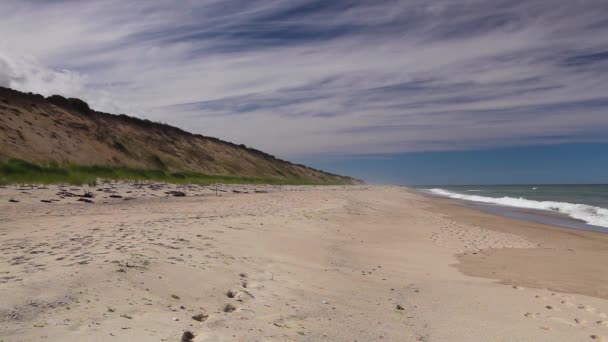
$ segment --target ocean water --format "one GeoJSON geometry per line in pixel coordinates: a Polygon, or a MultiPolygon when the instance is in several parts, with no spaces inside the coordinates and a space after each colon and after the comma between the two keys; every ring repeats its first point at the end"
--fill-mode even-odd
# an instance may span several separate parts
{"type": "Polygon", "coordinates": [[[428,186],[420,189],[436,195],[480,203],[516,208],[538,210],[562,214],[574,219],[580,220],[590,225],[608,228],[608,185],[602,184],[600,185],[496,185],[462,186],[428,186]]]}

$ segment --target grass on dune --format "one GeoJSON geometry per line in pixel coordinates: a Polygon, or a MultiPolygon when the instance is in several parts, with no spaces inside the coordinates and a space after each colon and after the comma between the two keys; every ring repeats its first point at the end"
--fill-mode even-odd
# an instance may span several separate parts
{"type": "Polygon", "coordinates": [[[281,178],[267,178],[232,176],[212,175],[189,171],[173,172],[157,169],[142,169],[119,166],[79,165],[50,163],[45,165],[40,165],[17,159],[0,162],[0,184],[72,184],[76,185],[89,184],[95,184],[98,179],[111,180],[140,181],[151,181],[187,184],[212,184],[216,183],[231,184],[277,184],[310,185],[339,184],[336,182],[327,182],[305,179],[281,178]]]}

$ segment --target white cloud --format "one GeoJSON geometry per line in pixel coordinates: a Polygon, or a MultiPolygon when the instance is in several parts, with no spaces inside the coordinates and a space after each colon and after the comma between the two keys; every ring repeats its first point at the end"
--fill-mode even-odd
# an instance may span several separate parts
{"type": "Polygon", "coordinates": [[[49,90],[65,94],[78,93],[84,88],[84,76],[68,70],[52,70],[41,65],[33,59],[25,57],[15,58],[0,54],[0,83],[4,86],[19,90],[50,95],[49,90]]]}
{"type": "Polygon", "coordinates": [[[608,51],[604,37],[608,35],[608,9],[599,1],[557,4],[548,0],[522,1],[435,1],[431,7],[424,1],[385,1],[347,6],[347,2],[278,1],[84,1],[9,1],[0,2],[0,83],[25,91],[82,97],[99,110],[129,113],[177,125],[188,130],[232,140],[282,155],[324,153],[394,152],[511,145],[531,142],[556,142],[555,134],[568,141],[586,140],[599,129],[608,129],[604,89],[608,82],[608,54],[579,65],[565,65],[569,59],[608,51]],[[303,5],[297,12],[287,10],[303,5]]]}

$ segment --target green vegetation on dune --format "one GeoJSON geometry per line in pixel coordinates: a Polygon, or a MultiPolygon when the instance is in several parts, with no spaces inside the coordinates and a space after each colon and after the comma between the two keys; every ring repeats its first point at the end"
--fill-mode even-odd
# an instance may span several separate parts
{"type": "Polygon", "coordinates": [[[142,169],[119,166],[81,165],[49,163],[45,165],[39,165],[17,159],[0,162],[0,184],[94,184],[98,179],[134,181],[151,181],[187,184],[212,184],[216,183],[231,184],[270,184],[313,185],[329,185],[346,184],[342,182],[287,178],[262,178],[237,176],[207,175],[202,173],[186,171],[174,172],[157,169],[142,169]]]}

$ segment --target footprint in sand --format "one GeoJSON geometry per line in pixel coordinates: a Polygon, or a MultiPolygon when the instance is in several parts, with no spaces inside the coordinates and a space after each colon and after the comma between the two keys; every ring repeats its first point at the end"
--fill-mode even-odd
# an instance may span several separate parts
{"type": "Polygon", "coordinates": [[[539,318],[540,314],[538,313],[534,313],[526,312],[524,315],[524,317],[536,319],[539,318]]]}
{"type": "Polygon", "coordinates": [[[582,304],[578,306],[578,310],[579,309],[592,313],[594,313],[596,309],[590,306],[582,305],[582,304]]]}
{"type": "Polygon", "coordinates": [[[574,303],[564,300],[562,300],[561,303],[562,304],[565,306],[570,307],[574,307],[575,305],[574,303]]]}
{"type": "Polygon", "coordinates": [[[231,304],[227,304],[222,308],[223,312],[228,313],[234,312],[237,308],[231,304]]]}
{"type": "Polygon", "coordinates": [[[595,323],[601,326],[608,327],[608,320],[600,320],[595,323]]]}

